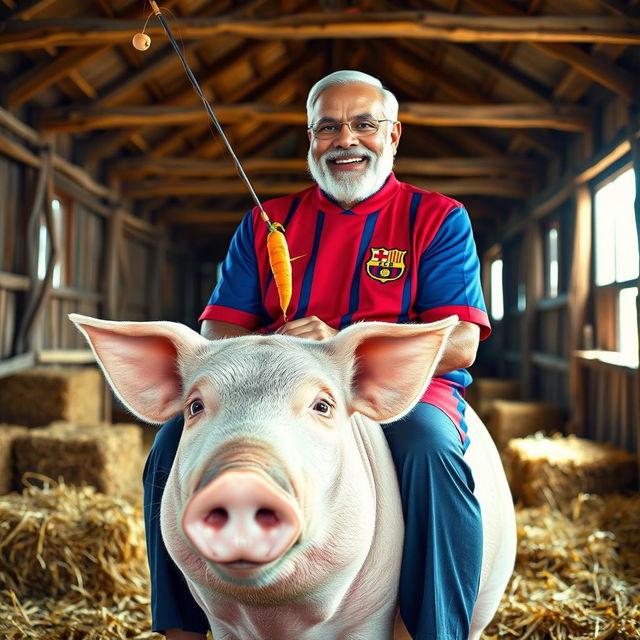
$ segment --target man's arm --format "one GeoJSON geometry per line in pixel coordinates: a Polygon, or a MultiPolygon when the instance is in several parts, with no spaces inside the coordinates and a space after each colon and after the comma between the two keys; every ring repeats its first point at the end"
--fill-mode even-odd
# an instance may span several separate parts
{"type": "Polygon", "coordinates": [[[210,320],[203,320],[200,331],[201,335],[210,340],[242,336],[251,334],[251,331],[242,326],[227,322],[210,320]]]}
{"type": "MultiPolygon", "coordinates": [[[[479,343],[480,327],[472,322],[461,321],[450,333],[443,355],[435,371],[435,375],[441,375],[457,369],[469,367],[475,360],[479,343]]],[[[338,332],[313,315],[289,322],[278,329],[276,333],[309,339],[324,340],[332,337],[338,332]]]]}
{"type": "Polygon", "coordinates": [[[451,332],[447,341],[443,355],[439,363],[436,368],[434,375],[441,375],[462,368],[466,368],[472,365],[475,359],[479,343],[480,333],[480,327],[473,323],[465,321],[461,321],[451,332]]]}

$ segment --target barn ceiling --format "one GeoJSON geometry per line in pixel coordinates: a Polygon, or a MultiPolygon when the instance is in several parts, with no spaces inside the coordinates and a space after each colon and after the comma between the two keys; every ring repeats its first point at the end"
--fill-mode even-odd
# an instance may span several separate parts
{"type": "MultiPolygon", "coordinates": [[[[467,204],[479,234],[492,231],[537,191],[568,162],[567,150],[578,139],[597,146],[603,105],[617,96],[627,105],[640,103],[640,3],[636,0],[436,0],[397,2],[382,0],[281,0],[277,1],[167,0],[157,2],[261,199],[296,191],[310,184],[305,162],[307,144],[304,103],[308,89],[322,75],[341,68],[355,68],[379,76],[400,99],[403,133],[396,170],[401,179],[460,198],[467,204]]],[[[138,216],[170,227],[173,235],[201,248],[212,235],[226,237],[252,202],[158,21],[143,0],[0,0],[0,105],[49,137],[61,153],[121,194],[138,216]],[[131,39],[150,15],[146,30],[152,39],[150,50],[141,53],[132,47],[131,39]]]]}

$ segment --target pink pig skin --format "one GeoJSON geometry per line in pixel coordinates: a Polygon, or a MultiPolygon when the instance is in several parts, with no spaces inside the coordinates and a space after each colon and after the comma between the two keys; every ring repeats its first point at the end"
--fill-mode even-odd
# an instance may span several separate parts
{"type": "MultiPolygon", "coordinates": [[[[134,414],[150,422],[162,422],[184,410],[185,428],[161,504],[162,533],[168,551],[185,576],[192,593],[207,614],[215,640],[389,640],[393,638],[403,534],[402,513],[394,467],[379,423],[394,420],[409,412],[424,392],[457,317],[426,325],[363,323],[347,328],[330,341],[318,342],[279,336],[251,336],[211,342],[182,325],[171,323],[116,323],[74,315],[70,317],[87,338],[112,388],[134,414]]],[[[514,566],[516,536],[513,506],[499,456],[483,424],[469,408],[468,421],[471,443],[465,456],[473,472],[483,516],[484,540],[483,569],[469,640],[476,640],[493,616],[514,566]]]]}

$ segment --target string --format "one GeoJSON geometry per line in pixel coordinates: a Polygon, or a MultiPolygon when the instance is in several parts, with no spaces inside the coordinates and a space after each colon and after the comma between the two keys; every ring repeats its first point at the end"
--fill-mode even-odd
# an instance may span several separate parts
{"type": "Polygon", "coordinates": [[[196,92],[204,104],[205,109],[232,158],[240,176],[245,183],[260,212],[262,218],[269,226],[271,224],[267,215],[250,181],[226,136],[200,86],[175,39],[158,6],[154,0],[150,0],[153,11],[158,18],[182,64],[188,77],[196,92]]]}

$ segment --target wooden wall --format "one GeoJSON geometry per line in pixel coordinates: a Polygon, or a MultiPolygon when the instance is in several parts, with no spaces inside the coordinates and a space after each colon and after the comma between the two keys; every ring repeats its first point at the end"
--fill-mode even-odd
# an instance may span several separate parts
{"type": "Polygon", "coordinates": [[[490,352],[496,359],[494,375],[521,380],[527,398],[555,402],[567,411],[569,431],[639,452],[640,414],[640,378],[637,367],[622,360],[616,351],[617,296],[620,286],[596,287],[594,281],[593,201],[595,189],[607,176],[632,165],[636,176],[636,223],[640,236],[640,179],[640,119],[634,111],[620,108],[617,100],[604,108],[597,149],[573,148],[568,150],[566,167],[549,176],[547,189],[529,203],[527,217],[513,224],[484,257],[485,293],[490,289],[488,263],[498,256],[503,259],[504,298],[504,319],[494,323],[496,344],[490,352]],[[557,291],[549,291],[548,231],[552,228],[559,233],[557,291]],[[522,303],[522,289],[526,290],[526,308],[522,303]]]}
{"type": "Polygon", "coordinates": [[[195,299],[196,264],[188,249],[172,242],[166,230],[132,215],[116,194],[64,158],[55,149],[55,139],[45,140],[6,111],[0,110],[0,300],[0,377],[39,363],[63,363],[88,362],[92,359],[81,336],[68,320],[67,315],[73,312],[105,318],[135,320],[168,319],[194,325],[201,301],[195,299]]]}

